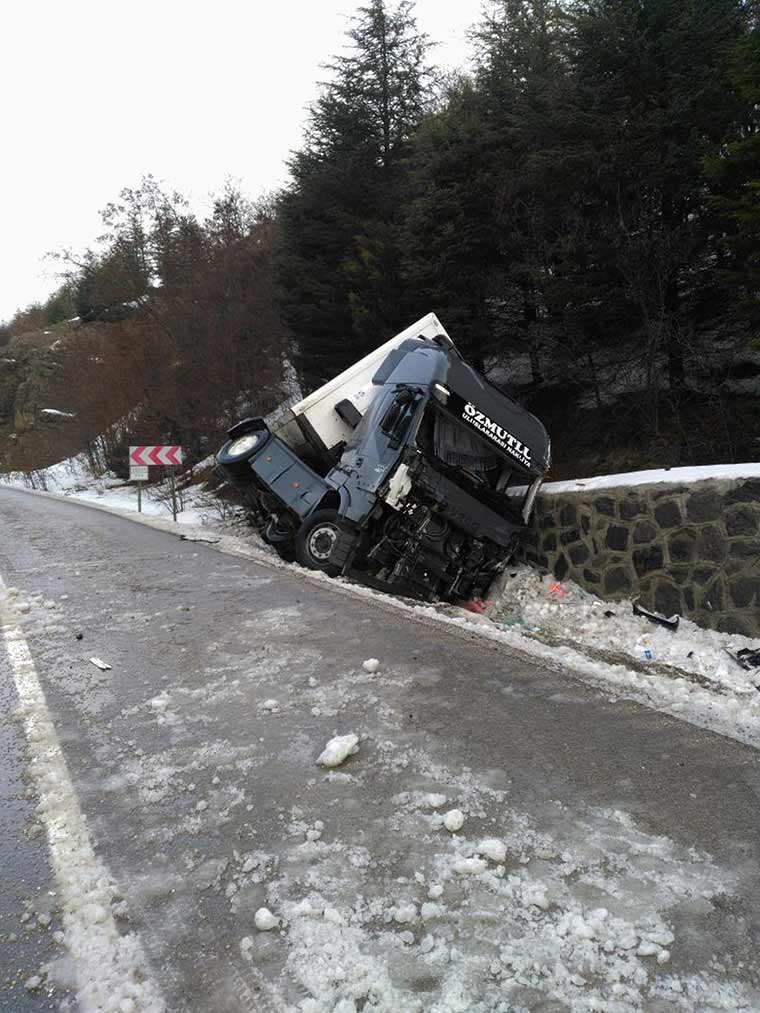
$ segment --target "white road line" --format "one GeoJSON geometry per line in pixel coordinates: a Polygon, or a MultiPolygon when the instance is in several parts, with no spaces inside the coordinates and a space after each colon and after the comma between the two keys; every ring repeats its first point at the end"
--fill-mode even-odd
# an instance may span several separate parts
{"type": "Polygon", "coordinates": [[[163,1013],[165,1005],[159,989],[151,979],[140,941],[135,933],[121,935],[114,921],[111,905],[115,898],[115,890],[109,872],[96,854],[67,767],[27,642],[14,616],[6,586],[0,576],[0,630],[20,702],[20,711],[31,756],[30,767],[39,799],[38,811],[45,826],[62,915],[65,943],[75,962],[78,982],[77,999],[82,1013],[163,1013]]]}

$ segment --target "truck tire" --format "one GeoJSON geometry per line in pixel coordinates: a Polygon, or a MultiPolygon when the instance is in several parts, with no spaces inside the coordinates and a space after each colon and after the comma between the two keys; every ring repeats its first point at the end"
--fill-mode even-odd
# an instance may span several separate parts
{"type": "Polygon", "coordinates": [[[340,572],[340,568],[330,563],[330,554],[339,534],[338,512],[332,509],[318,510],[307,518],[299,528],[295,541],[295,553],[297,561],[305,567],[322,571],[331,576],[337,576],[340,572]]]}

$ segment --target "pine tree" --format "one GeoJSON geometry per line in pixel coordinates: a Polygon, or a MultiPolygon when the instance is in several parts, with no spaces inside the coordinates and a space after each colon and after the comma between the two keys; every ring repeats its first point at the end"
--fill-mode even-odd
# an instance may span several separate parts
{"type": "Polygon", "coordinates": [[[551,179],[553,150],[557,144],[559,99],[567,83],[563,13],[559,4],[545,0],[498,0],[490,3],[472,34],[477,53],[476,80],[459,82],[449,93],[443,109],[429,119],[417,137],[407,239],[407,269],[409,280],[432,298],[455,330],[457,341],[472,360],[483,366],[491,355],[504,358],[515,349],[530,351],[536,380],[541,376],[536,347],[547,324],[547,300],[544,290],[551,275],[549,247],[555,233],[554,214],[557,186],[551,179]]]}
{"type": "Polygon", "coordinates": [[[707,160],[707,169],[713,191],[712,206],[718,214],[725,231],[721,248],[721,277],[734,314],[742,321],[755,325],[760,321],[760,13],[760,4],[748,5],[748,31],[736,47],[730,62],[730,77],[740,101],[740,109],[732,130],[721,149],[707,160]]]}
{"type": "Polygon", "coordinates": [[[604,259],[617,275],[619,318],[628,334],[637,335],[653,404],[657,401],[662,365],[671,389],[680,390],[687,382],[687,366],[714,291],[714,228],[706,202],[705,157],[720,145],[737,112],[736,94],[728,77],[726,54],[742,34],[742,0],[586,0],[581,0],[577,7],[575,67],[577,82],[574,134],[567,156],[588,181],[584,217],[593,222],[595,238],[589,248],[590,259],[598,264],[604,259]]]}
{"type": "Polygon", "coordinates": [[[359,9],[347,34],[351,48],[327,67],[333,75],[312,107],[304,148],[295,154],[290,163],[292,181],[281,197],[279,211],[282,229],[279,276],[283,314],[294,338],[300,370],[308,386],[334,373],[398,329],[403,319],[399,264],[398,218],[409,139],[421,117],[426,97],[425,38],[417,32],[411,0],[404,0],[391,10],[384,0],[374,0],[359,9]]]}

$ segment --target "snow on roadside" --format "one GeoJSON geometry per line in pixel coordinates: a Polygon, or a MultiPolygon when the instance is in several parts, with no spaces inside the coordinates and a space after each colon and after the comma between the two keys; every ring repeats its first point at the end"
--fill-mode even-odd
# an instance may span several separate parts
{"type": "MultiPolygon", "coordinates": [[[[86,502],[95,502],[130,511],[138,512],[137,486],[127,484],[109,471],[97,478],[92,476],[86,457],[81,454],[39,471],[39,481],[46,491],[62,494],[86,502]]],[[[204,519],[203,500],[191,491],[184,493],[186,507],[178,513],[178,524],[202,524],[204,519]]],[[[142,513],[148,516],[171,517],[171,503],[156,502],[151,493],[159,487],[152,485],[150,494],[145,487],[142,494],[142,513]]],[[[26,490],[30,489],[29,481],[22,472],[10,472],[0,475],[0,479],[9,486],[26,490]]],[[[168,493],[168,483],[163,483],[167,488],[160,487],[164,493],[168,493]]]]}
{"type": "Polygon", "coordinates": [[[588,672],[609,680],[616,689],[642,693],[674,714],[686,717],[725,733],[728,726],[741,731],[745,741],[760,745],[760,671],[745,671],[728,653],[757,644],[744,636],[705,629],[682,617],[677,630],[671,630],[633,613],[631,600],[612,602],[602,600],[569,581],[561,583],[525,565],[511,569],[487,607],[492,626],[496,631],[514,633],[544,644],[560,658],[573,649],[593,657],[598,667],[588,672]],[[606,670],[615,667],[615,674],[606,670]]]}
{"type": "Polygon", "coordinates": [[[581,491],[594,491],[625,486],[638,486],[663,483],[676,484],[683,484],[709,480],[734,480],[760,477],[760,464],[753,462],[722,465],[692,466],[649,470],[546,483],[541,488],[541,493],[558,494],[581,491]]]}

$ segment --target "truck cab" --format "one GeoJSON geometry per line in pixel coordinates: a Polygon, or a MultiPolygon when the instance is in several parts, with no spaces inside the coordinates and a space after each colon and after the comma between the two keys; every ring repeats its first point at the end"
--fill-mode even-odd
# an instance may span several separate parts
{"type": "Polygon", "coordinates": [[[480,595],[513,555],[528,521],[534,498],[550,464],[550,440],[541,422],[495,388],[465,362],[433,313],[429,314],[326,385],[272,419],[248,419],[229,430],[230,439],[217,455],[220,472],[240,489],[265,538],[284,556],[335,575],[343,574],[384,589],[426,600],[457,600],[480,595]]]}

